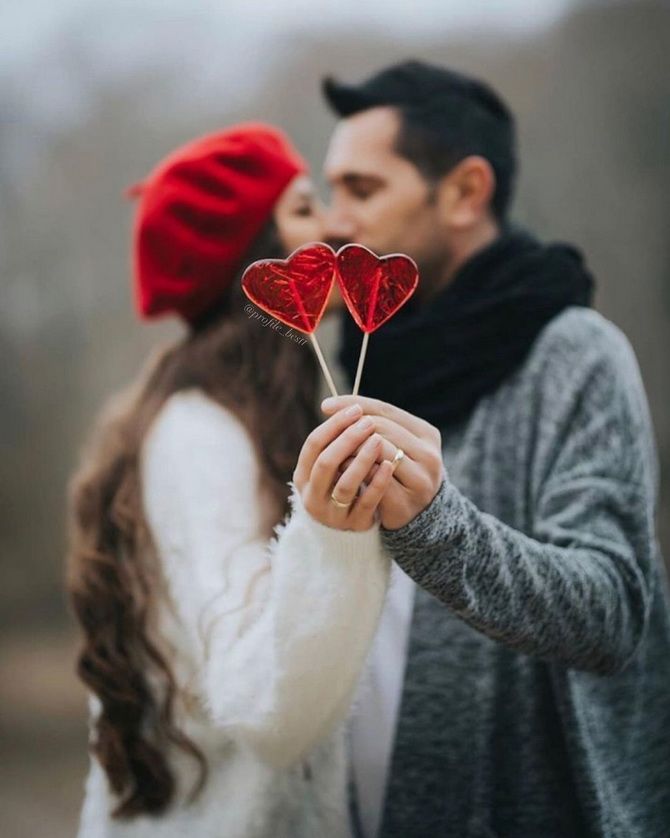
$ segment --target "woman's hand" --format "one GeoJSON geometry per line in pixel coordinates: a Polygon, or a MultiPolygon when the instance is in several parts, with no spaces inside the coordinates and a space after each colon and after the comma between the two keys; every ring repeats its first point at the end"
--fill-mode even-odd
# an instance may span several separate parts
{"type": "Polygon", "coordinates": [[[306,510],[314,519],[325,525],[336,529],[361,531],[369,529],[377,519],[377,508],[392,479],[393,469],[390,461],[382,459],[382,439],[375,431],[373,422],[367,417],[362,418],[362,408],[356,404],[338,411],[309,434],[301,450],[293,477],[293,481],[300,494],[306,510]],[[378,461],[380,461],[368,485],[363,482],[378,461]],[[333,497],[347,507],[339,506],[333,501],[333,497]]]}

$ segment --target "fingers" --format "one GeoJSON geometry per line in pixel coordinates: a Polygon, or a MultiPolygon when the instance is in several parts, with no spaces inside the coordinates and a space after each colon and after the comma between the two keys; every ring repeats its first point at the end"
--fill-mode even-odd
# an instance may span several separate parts
{"type": "Polygon", "coordinates": [[[405,456],[397,465],[396,479],[404,485],[410,487],[421,480],[422,465],[425,460],[436,454],[435,447],[430,445],[393,421],[377,416],[373,416],[374,429],[382,438],[382,455],[380,459],[393,460],[399,448],[404,451],[405,456]]]}
{"type": "Polygon", "coordinates": [[[379,416],[375,421],[375,430],[388,442],[384,447],[384,457],[392,460],[398,447],[405,451],[405,456],[399,463],[394,477],[410,490],[422,494],[437,481],[439,482],[444,471],[444,464],[441,446],[424,439],[420,439],[393,421],[379,416]]]}
{"type": "MultiPolygon", "coordinates": [[[[350,465],[338,479],[334,487],[329,486],[325,497],[314,475],[320,466],[318,460],[304,489],[303,500],[307,512],[314,518],[322,523],[335,528],[360,531],[368,529],[373,525],[379,502],[392,477],[392,471],[389,462],[378,468],[370,485],[374,486],[374,491],[368,495],[365,487],[366,500],[359,508],[358,493],[362,488],[364,478],[374,466],[380,450],[382,440],[378,435],[374,434],[361,445],[355,456],[350,458],[350,465]],[[333,504],[333,499],[340,502],[333,504]]],[[[330,448],[337,448],[336,443],[331,443],[330,448]]]]}
{"type": "Polygon", "coordinates": [[[400,447],[406,456],[395,463],[395,479],[400,481],[404,486],[410,486],[420,479],[421,469],[419,464],[426,455],[426,446],[424,442],[395,423],[378,417],[375,421],[375,431],[381,435],[383,441],[382,446],[382,459],[387,460],[393,460],[400,447]]]}
{"type": "Polygon", "coordinates": [[[335,412],[358,404],[366,415],[373,415],[387,418],[402,426],[407,430],[420,438],[433,443],[441,443],[439,430],[424,420],[396,406],[377,399],[361,396],[343,395],[336,397],[329,397],[322,402],[321,409],[327,415],[331,415],[335,412]]]}
{"type": "MultiPolygon", "coordinates": [[[[386,460],[391,461],[393,466],[395,479],[402,485],[409,488],[420,479],[420,469],[416,462],[408,455],[404,448],[405,455],[401,460],[393,462],[400,446],[381,436],[381,444],[377,456],[379,462],[386,460]]],[[[374,463],[364,479],[369,484],[378,467],[378,463],[374,463]]],[[[342,473],[353,463],[354,457],[349,457],[341,464],[340,471],[342,473]]]]}
{"type": "Polygon", "coordinates": [[[389,461],[384,461],[378,466],[372,481],[363,490],[360,496],[356,499],[350,515],[351,526],[356,529],[368,529],[374,522],[377,509],[382,499],[391,491],[393,482],[393,470],[389,461]]]}
{"type": "Polygon", "coordinates": [[[308,480],[315,462],[326,446],[340,435],[342,431],[357,421],[362,414],[362,409],[357,405],[347,405],[326,420],[309,434],[304,443],[300,452],[293,477],[296,486],[301,489],[308,480]]]}
{"type": "Polygon", "coordinates": [[[319,497],[329,497],[333,486],[337,479],[339,469],[344,460],[353,455],[374,431],[374,423],[370,417],[364,417],[353,425],[347,428],[319,454],[312,468],[309,478],[311,489],[319,497]]]}
{"type": "Polygon", "coordinates": [[[338,479],[332,491],[333,496],[342,502],[353,502],[357,495],[360,487],[376,461],[382,442],[381,437],[374,433],[360,448],[358,452],[344,472],[338,479]]]}
{"type": "Polygon", "coordinates": [[[393,459],[398,448],[402,448],[406,455],[417,461],[423,460],[429,450],[434,450],[434,448],[396,422],[377,416],[370,416],[373,422],[374,430],[385,439],[384,452],[385,459],[393,459]]]}

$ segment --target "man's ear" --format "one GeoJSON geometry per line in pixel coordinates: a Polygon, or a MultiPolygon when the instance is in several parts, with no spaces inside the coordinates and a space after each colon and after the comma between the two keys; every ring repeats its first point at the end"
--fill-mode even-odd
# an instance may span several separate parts
{"type": "Polygon", "coordinates": [[[437,197],[441,217],[445,224],[453,229],[464,230],[474,226],[491,213],[491,204],[496,184],[495,173],[489,161],[478,155],[470,155],[458,163],[438,184],[437,197]]]}

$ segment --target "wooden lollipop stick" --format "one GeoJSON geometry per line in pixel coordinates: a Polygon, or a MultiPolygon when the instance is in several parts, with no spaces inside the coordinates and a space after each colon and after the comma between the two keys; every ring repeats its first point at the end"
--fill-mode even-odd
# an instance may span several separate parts
{"type": "Polygon", "coordinates": [[[338,395],[334,382],[314,333],[310,333],[310,338],[314,349],[333,397],[337,397],[338,395]]]}
{"type": "Polygon", "coordinates": [[[369,333],[365,331],[361,347],[358,364],[352,396],[358,395],[359,388],[368,344],[369,337],[369,333]]]}

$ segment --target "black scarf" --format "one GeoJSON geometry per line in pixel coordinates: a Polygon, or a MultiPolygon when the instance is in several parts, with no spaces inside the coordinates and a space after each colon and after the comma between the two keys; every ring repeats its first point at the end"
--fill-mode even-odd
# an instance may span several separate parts
{"type": "MultiPolygon", "coordinates": [[[[464,420],[480,398],[496,389],[501,382],[518,368],[527,355],[537,335],[548,322],[568,306],[590,306],[593,290],[593,279],[577,249],[562,243],[543,245],[528,233],[517,229],[508,229],[490,245],[478,252],[460,268],[450,282],[431,300],[423,305],[414,297],[390,320],[370,337],[359,394],[378,398],[405,409],[443,429],[464,420]]],[[[346,310],[341,321],[339,358],[351,385],[355,376],[362,334],[346,310]]]]}

